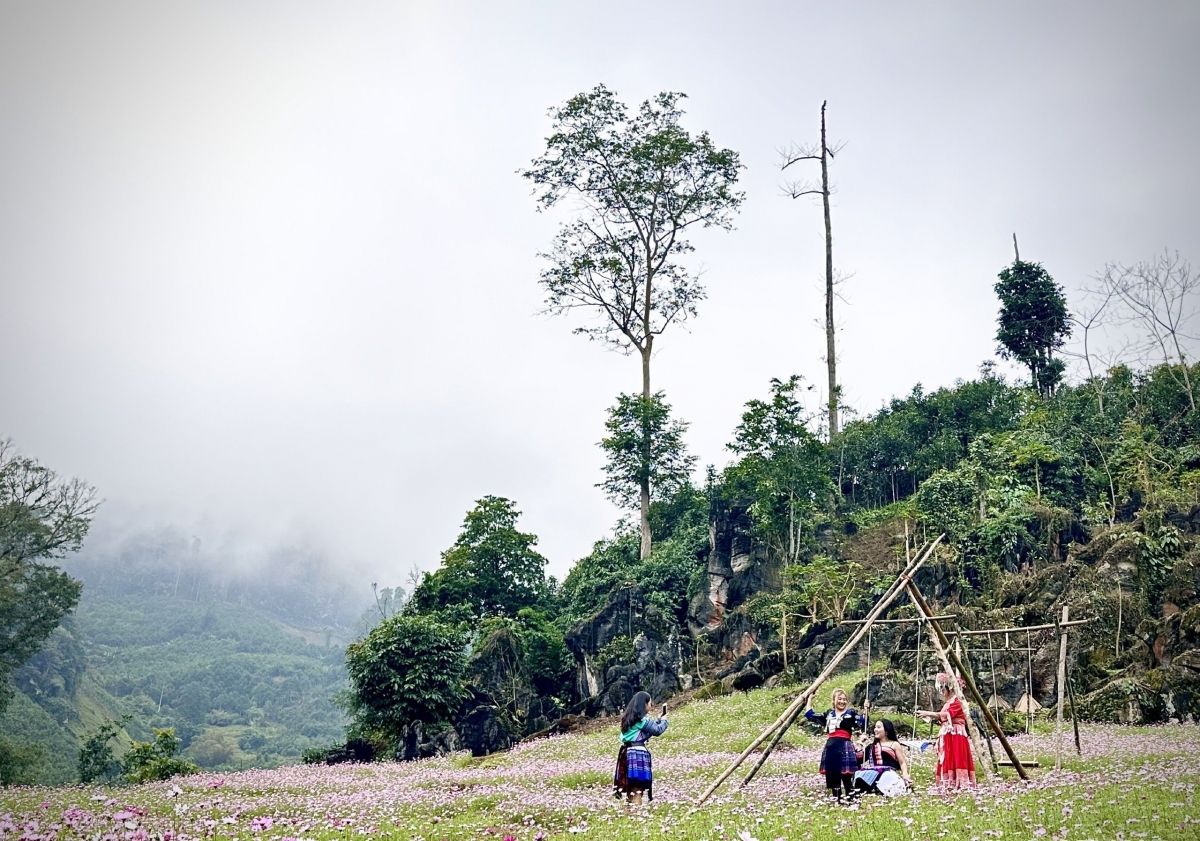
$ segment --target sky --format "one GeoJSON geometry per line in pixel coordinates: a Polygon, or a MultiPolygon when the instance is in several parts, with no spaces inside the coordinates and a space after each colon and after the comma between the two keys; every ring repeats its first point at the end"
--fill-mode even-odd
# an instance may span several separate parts
{"type": "Polygon", "coordinates": [[[704,231],[693,238],[708,294],[697,319],[663,336],[653,362],[655,385],[690,426],[687,442],[702,464],[722,465],[745,401],[766,395],[770,378],[802,374],[822,400],[823,231],[819,204],[783,197],[778,149],[817,139],[821,101],[828,101],[829,138],[847,143],[832,165],[835,265],[849,276],[839,308],[839,371],[847,401],[861,416],[921,383],[928,389],[972,377],[995,352],[995,274],[1013,259],[1012,236],[1066,288],[1070,302],[1106,263],[1141,261],[1167,248],[1200,262],[1200,4],[1193,2],[828,3],[504,2],[456,3],[66,3],[0,2],[0,433],[57,471],[91,481],[106,501],[94,530],[99,536],[172,523],[214,545],[304,543],[382,583],[399,583],[413,566],[432,570],[475,500],[489,493],[512,498],[560,578],[621,516],[600,494],[602,420],[617,394],[640,388],[640,364],[572,334],[581,318],[543,316],[538,274],[558,220],[540,213],[518,171],[543,150],[551,107],[602,82],[632,106],[663,89],[687,93],[685,126],[741,153],[746,200],[733,232],[704,231]]]}

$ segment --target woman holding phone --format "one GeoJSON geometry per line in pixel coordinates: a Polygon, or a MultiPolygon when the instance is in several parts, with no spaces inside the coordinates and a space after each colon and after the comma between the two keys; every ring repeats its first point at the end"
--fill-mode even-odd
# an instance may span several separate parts
{"type": "Polygon", "coordinates": [[[639,690],[626,707],[621,720],[621,740],[614,779],[614,796],[619,798],[623,793],[630,804],[641,804],[644,793],[649,801],[653,799],[653,782],[651,754],[646,745],[650,738],[664,733],[667,729],[666,704],[662,704],[662,716],[658,718],[649,718],[647,711],[651,704],[650,694],[639,690]]]}

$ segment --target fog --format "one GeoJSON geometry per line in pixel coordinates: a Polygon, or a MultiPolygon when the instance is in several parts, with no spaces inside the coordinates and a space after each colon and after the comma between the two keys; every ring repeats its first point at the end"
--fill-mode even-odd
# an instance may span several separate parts
{"type": "Polygon", "coordinates": [[[687,125],[742,153],[747,200],[733,233],[707,232],[694,238],[709,294],[696,320],[665,335],[654,362],[654,382],[691,426],[688,442],[702,464],[727,462],[725,447],[745,400],[765,395],[769,378],[799,373],[823,383],[821,210],[781,196],[777,148],[817,138],[820,102],[829,100],[830,137],[848,142],[833,166],[835,263],[851,276],[840,308],[839,369],[849,404],[866,414],[921,381],[928,389],[973,376],[995,353],[995,275],[1011,259],[1014,230],[1024,259],[1042,262],[1072,297],[1108,261],[1136,261],[1169,246],[1200,262],[1198,130],[1200,126],[1200,3],[833,4],[801,3],[6,3],[0,9],[0,432],[58,471],[88,479],[106,500],[96,531],[105,538],[166,525],[200,536],[206,547],[305,545],[381,584],[401,583],[411,566],[433,569],[474,500],[488,493],[512,497],[560,577],[620,516],[599,491],[604,408],[641,384],[638,364],[570,334],[578,320],[539,315],[538,251],[547,248],[557,220],[538,213],[518,170],[543,149],[550,106],[602,82],[632,105],[662,89],[687,92],[687,125]]]}

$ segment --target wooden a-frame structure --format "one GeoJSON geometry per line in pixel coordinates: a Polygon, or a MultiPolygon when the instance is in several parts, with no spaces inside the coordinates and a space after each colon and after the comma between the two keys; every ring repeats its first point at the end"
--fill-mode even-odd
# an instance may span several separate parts
{"type": "MultiPolygon", "coordinates": [[[[963,683],[961,688],[953,681],[953,689],[962,703],[969,699],[980,710],[990,731],[997,737],[1009,760],[1000,763],[991,755],[991,771],[998,774],[1000,764],[1012,766],[1023,780],[1029,780],[1025,764],[1017,756],[987,701],[979,692],[970,669],[965,666],[939,622],[947,617],[935,614],[914,582],[914,576],[929,558],[945,535],[940,535],[913,558],[864,619],[854,622],[858,627],[817,677],[725,770],[698,799],[697,805],[703,804],[743,763],[763,743],[771,739],[743,781],[743,786],[750,782],[819,688],[870,631],[873,624],[882,621],[879,617],[903,593],[907,593],[919,613],[918,621],[924,621],[929,629],[934,650],[947,673],[961,675],[963,683]]],[[[1061,763],[1063,705],[1067,627],[1085,623],[1089,620],[1071,622],[1065,607],[1062,619],[1044,628],[1053,628],[1061,634],[1058,679],[1058,755],[1056,767],[1061,763]]],[[[988,631],[950,631],[957,635],[1042,630],[1044,626],[1030,626],[1029,628],[995,629],[988,631]]],[[[967,725],[976,755],[982,760],[978,734],[969,715],[967,725]]],[[[1076,723],[1076,746],[1080,745],[1076,723]]],[[[987,744],[991,754],[991,741],[988,737],[987,744]]]]}

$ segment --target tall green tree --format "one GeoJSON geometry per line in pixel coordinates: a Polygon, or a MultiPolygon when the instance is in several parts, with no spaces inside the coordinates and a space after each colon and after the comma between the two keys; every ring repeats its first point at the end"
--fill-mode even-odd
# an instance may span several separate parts
{"type": "MultiPolygon", "coordinates": [[[[622,353],[640,355],[643,400],[652,398],[650,363],[656,341],[672,323],[697,315],[696,305],[705,295],[698,273],[680,262],[693,248],[687,237],[690,229],[713,227],[728,230],[745,194],[734,189],[742,166],[737,152],[715,146],[706,131],[694,136],[681,126],[683,93],[664,92],[642,103],[634,115],[603,84],[550,111],[554,125],[544,153],[521,175],[533,182],[540,210],[554,207],[567,199],[578,203],[580,211],[561,227],[546,257],[550,265],[541,275],[548,311],[559,315],[579,308],[598,315],[598,322],[575,330],[622,353]]],[[[649,514],[652,476],[646,473],[639,491],[642,558],[650,555],[652,538],[649,514]]]]}
{"type": "Polygon", "coordinates": [[[687,483],[696,459],[687,452],[683,437],[687,427],[686,422],[671,417],[671,408],[661,391],[649,396],[621,394],[615,406],[610,409],[606,427],[607,436],[599,443],[607,457],[604,482],[599,485],[616,505],[629,510],[649,510],[641,505],[647,491],[653,500],[668,499],[687,483]]]}
{"type": "Polygon", "coordinates": [[[1053,355],[1064,343],[1072,331],[1064,291],[1040,264],[1017,260],[1001,272],[994,289],[1001,303],[996,339],[1001,344],[998,351],[1003,358],[1017,361],[1029,368],[1032,385],[1043,398],[1052,395],[1061,380],[1066,364],[1053,355]]]}
{"type": "Polygon", "coordinates": [[[54,566],[41,561],[57,559],[80,548],[98,504],[94,488],[77,479],[63,479],[36,460],[19,454],[10,440],[0,438],[0,711],[8,701],[8,676],[38,651],[63,618],[78,602],[82,585],[54,566]]]}
{"type": "Polygon", "coordinates": [[[411,608],[418,612],[463,608],[474,618],[493,616],[513,617],[523,608],[536,605],[546,595],[545,560],[535,549],[537,536],[519,531],[516,524],[520,514],[513,501],[502,497],[486,496],[467,514],[460,534],[453,545],[442,554],[442,567],[433,573],[426,573],[410,600],[411,608]]]}
{"type": "Polygon", "coordinates": [[[808,428],[803,405],[797,397],[802,378],[794,375],[787,380],[771,379],[771,400],[749,400],[729,448],[742,458],[726,472],[726,484],[752,498],[751,508],[762,536],[790,565],[797,562],[801,546],[801,535],[815,513],[828,498],[832,487],[828,472],[826,448],[808,428]]]}
{"type": "Polygon", "coordinates": [[[418,720],[428,724],[438,724],[447,720],[457,707],[463,695],[462,679],[466,665],[466,642],[464,634],[455,627],[429,617],[402,614],[381,622],[366,637],[351,644],[346,653],[347,670],[351,685],[347,703],[361,735],[379,734],[394,744],[403,728],[418,720]]]}

